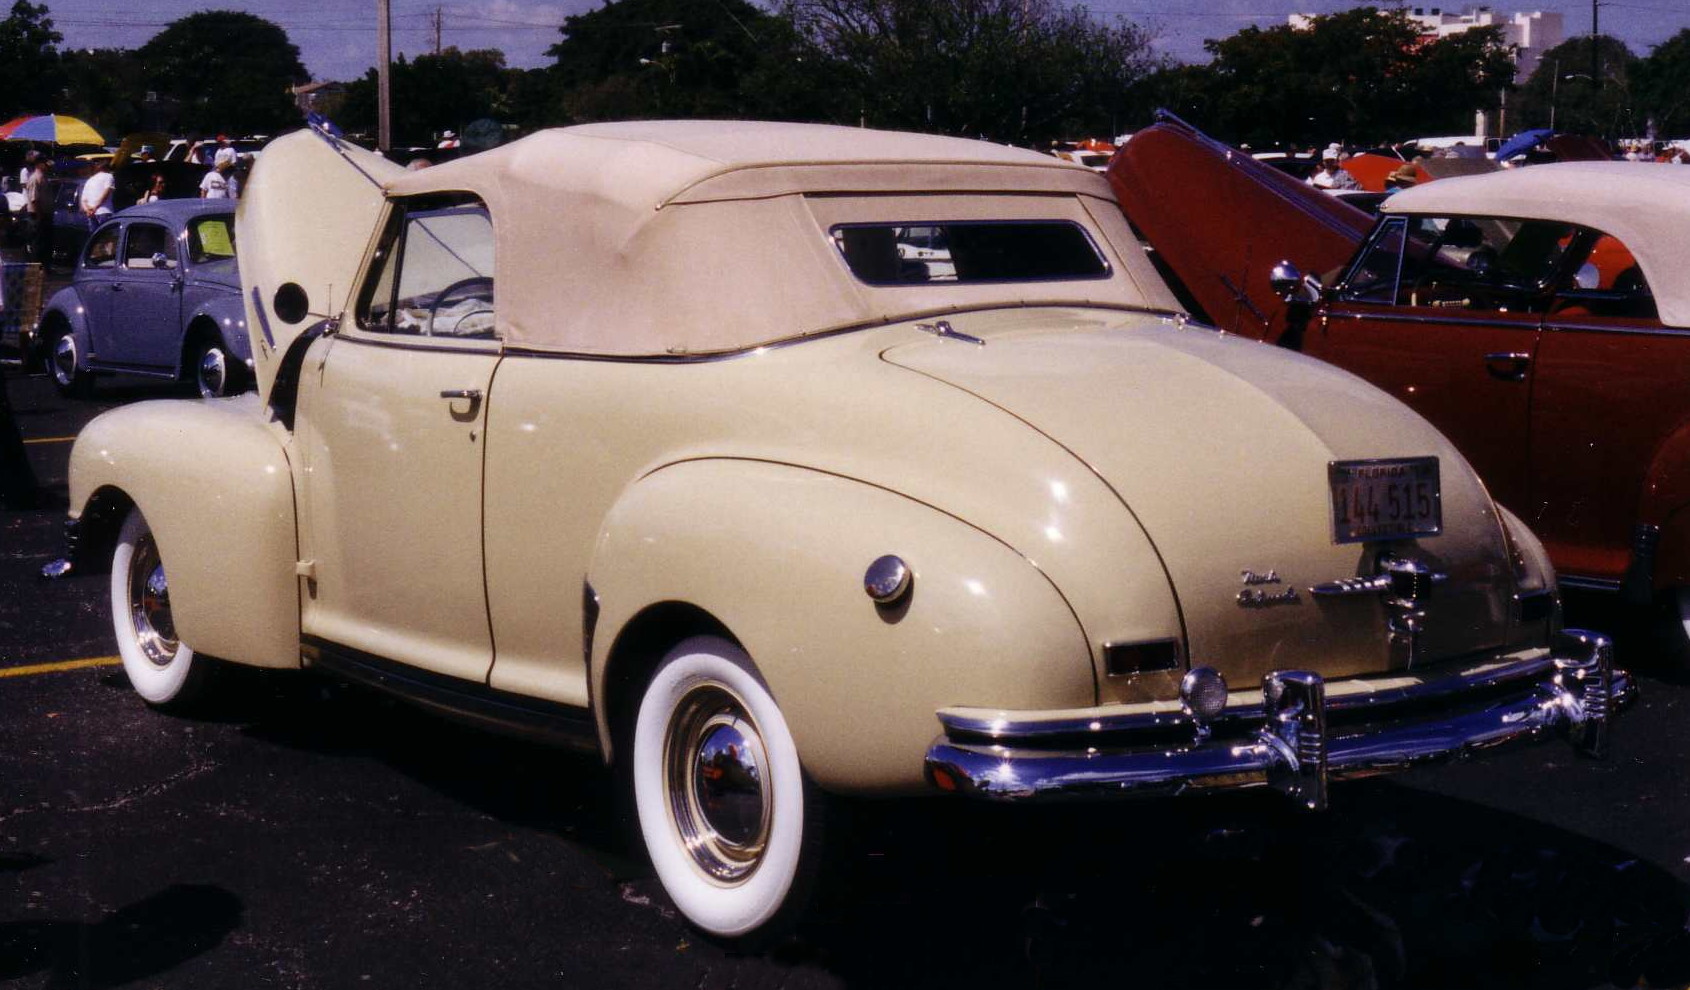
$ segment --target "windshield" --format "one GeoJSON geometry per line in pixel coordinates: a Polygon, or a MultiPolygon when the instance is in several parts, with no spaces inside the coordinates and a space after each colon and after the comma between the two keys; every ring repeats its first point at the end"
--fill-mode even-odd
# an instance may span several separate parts
{"type": "Polygon", "coordinates": [[[235,254],[235,238],[234,219],[231,214],[197,218],[190,222],[188,229],[189,255],[191,263],[197,264],[233,258],[235,254]]]}

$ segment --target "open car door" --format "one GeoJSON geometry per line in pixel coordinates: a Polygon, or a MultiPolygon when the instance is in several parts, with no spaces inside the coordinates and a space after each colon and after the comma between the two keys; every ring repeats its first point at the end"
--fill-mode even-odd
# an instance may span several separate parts
{"type": "Polygon", "coordinates": [[[350,291],[385,211],[384,184],[406,170],[376,154],[310,129],[287,135],[267,145],[241,196],[236,219],[239,264],[257,387],[261,399],[268,401],[279,361],[293,341],[319,320],[340,317],[345,311],[350,291]]]}

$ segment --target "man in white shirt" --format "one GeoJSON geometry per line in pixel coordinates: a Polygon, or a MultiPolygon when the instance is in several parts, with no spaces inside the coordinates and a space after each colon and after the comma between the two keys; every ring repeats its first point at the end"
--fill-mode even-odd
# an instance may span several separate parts
{"type": "Polygon", "coordinates": [[[218,146],[214,154],[212,164],[216,166],[226,163],[232,167],[237,162],[237,153],[225,135],[218,135],[218,146]]]}
{"type": "Polygon", "coordinates": [[[199,188],[200,198],[211,199],[238,199],[238,182],[232,174],[232,162],[224,161],[219,163],[203,177],[199,188]]]}
{"type": "Polygon", "coordinates": [[[114,183],[109,160],[102,160],[97,163],[97,171],[85,181],[80,196],[80,207],[87,216],[96,221],[112,213],[112,198],[114,183]]]}

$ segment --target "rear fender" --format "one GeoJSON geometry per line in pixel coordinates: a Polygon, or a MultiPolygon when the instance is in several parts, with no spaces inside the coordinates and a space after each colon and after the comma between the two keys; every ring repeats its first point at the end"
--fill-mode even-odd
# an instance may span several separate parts
{"type": "Polygon", "coordinates": [[[1643,525],[1660,527],[1660,532],[1652,585],[1655,591],[1690,585],[1690,422],[1680,425],[1657,449],[1643,482],[1638,511],[1638,522],[1643,525]]]}
{"type": "MultiPolygon", "coordinates": [[[[291,473],[280,431],[261,419],[255,396],[225,400],[144,402],[110,411],[91,421],[79,435],[71,454],[70,483],[72,518],[111,516],[128,501],[140,509],[153,532],[168,574],[174,624],[183,641],[198,651],[253,666],[292,668],[300,665],[296,527],[291,473]]],[[[116,527],[90,524],[78,556],[107,563],[116,527]]]]}
{"type": "Polygon", "coordinates": [[[610,714],[642,687],[648,671],[624,667],[650,663],[684,631],[655,636],[635,621],[665,602],[667,615],[706,617],[744,646],[782,708],[807,771],[823,788],[844,791],[922,791],[922,755],[940,729],[934,711],[948,705],[1066,709],[1094,704],[1096,688],[1087,641],[1065,599],[1039,570],[1019,553],[965,522],[887,490],[822,472],[765,462],[702,459],[673,465],[645,477],[627,491],[606,519],[588,577],[601,609],[592,648],[591,684],[603,747],[611,752],[610,714]],[[864,576],[871,562],[888,553],[903,557],[915,576],[905,599],[879,606],[865,593],[864,576]],[[635,637],[648,646],[644,657],[620,646],[635,637]]]}

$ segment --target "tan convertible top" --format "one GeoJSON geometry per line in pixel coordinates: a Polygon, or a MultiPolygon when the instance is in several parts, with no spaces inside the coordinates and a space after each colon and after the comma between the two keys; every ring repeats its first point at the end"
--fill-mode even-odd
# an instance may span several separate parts
{"type": "Polygon", "coordinates": [[[1387,213],[1494,216],[1565,221],[1617,236],[1636,258],[1655,297],[1660,319],[1667,325],[1690,328],[1690,168],[1636,162],[1572,162],[1540,165],[1479,176],[1445,179],[1403,191],[1388,198],[1380,208],[1387,213]]]}
{"type": "Polygon", "coordinates": [[[1090,171],[1034,152],[960,139],[829,126],[730,121],[657,121],[588,125],[539,133],[507,146],[384,181],[390,198],[458,191],[474,192],[488,205],[496,228],[497,318],[502,337],[511,346],[584,354],[639,355],[722,352],[873,321],[987,305],[1054,303],[1178,307],[1142,256],[1103,179],[1090,171]],[[1071,219],[1089,230],[1111,266],[1110,278],[1039,283],[870,287],[853,278],[828,237],[830,225],[847,222],[914,223],[964,219],[1071,219]]]}

